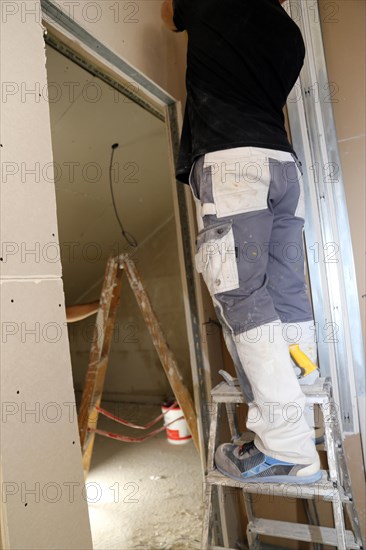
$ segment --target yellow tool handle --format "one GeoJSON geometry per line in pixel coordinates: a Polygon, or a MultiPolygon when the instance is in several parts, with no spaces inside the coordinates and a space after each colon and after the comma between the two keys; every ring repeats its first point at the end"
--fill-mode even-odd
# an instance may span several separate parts
{"type": "Polygon", "coordinates": [[[304,352],[302,352],[298,344],[289,345],[290,353],[297,366],[302,370],[302,376],[306,376],[318,368],[317,367],[304,352]]]}

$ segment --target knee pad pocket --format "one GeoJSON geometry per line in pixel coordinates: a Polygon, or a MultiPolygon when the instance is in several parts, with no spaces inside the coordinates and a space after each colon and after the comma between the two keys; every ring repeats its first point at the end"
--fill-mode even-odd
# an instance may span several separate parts
{"type": "Polygon", "coordinates": [[[198,233],[196,242],[197,248],[195,258],[196,268],[198,272],[202,274],[209,291],[211,295],[229,291],[239,288],[239,277],[236,256],[234,236],[231,221],[223,223],[219,223],[202,230],[198,233]]]}

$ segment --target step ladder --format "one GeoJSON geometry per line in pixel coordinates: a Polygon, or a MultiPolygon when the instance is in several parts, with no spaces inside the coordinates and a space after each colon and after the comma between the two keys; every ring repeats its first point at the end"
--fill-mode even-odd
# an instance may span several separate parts
{"type": "Polygon", "coordinates": [[[322,479],[315,483],[307,485],[285,483],[248,483],[235,481],[221,474],[214,466],[214,456],[219,440],[221,409],[225,405],[233,442],[238,436],[238,425],[236,413],[236,405],[244,401],[238,382],[230,377],[212,389],[211,418],[207,465],[205,480],[205,506],[203,526],[202,550],[229,548],[229,535],[226,521],[224,491],[226,486],[242,492],[248,521],[247,536],[249,550],[261,549],[260,537],[261,535],[333,546],[342,550],[363,548],[359,523],[352,497],[351,486],[343,449],[342,438],[339,424],[337,407],[332,397],[331,385],[329,379],[320,378],[314,385],[301,387],[310,405],[319,405],[324,421],[324,449],[327,454],[329,471],[322,471],[322,479]],[[258,518],[254,514],[253,494],[299,498],[311,501],[320,500],[331,502],[334,516],[334,528],[258,518]],[[213,530],[213,515],[219,511],[219,529],[224,546],[215,546],[215,542],[210,540],[213,530]],[[353,530],[345,530],[345,507],[353,530]],[[218,510],[214,509],[217,502],[218,510]]]}
{"type": "Polygon", "coordinates": [[[134,262],[128,254],[124,253],[119,256],[111,256],[107,263],[90,353],[78,418],[80,440],[81,444],[84,474],[87,475],[90,467],[97,425],[105,378],[109,361],[114,329],[120,300],[122,279],[123,272],[133,292],[161,363],[176,399],[182,410],[190,430],[195,445],[199,450],[199,438],[197,428],[197,419],[193,401],[189,391],[185,384],[178,364],[173,353],[169,347],[139,273],[134,262]]]}

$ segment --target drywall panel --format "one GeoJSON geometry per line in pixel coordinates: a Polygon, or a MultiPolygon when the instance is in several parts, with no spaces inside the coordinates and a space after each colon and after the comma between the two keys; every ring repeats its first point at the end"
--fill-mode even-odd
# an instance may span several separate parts
{"type": "MultiPolygon", "coordinates": [[[[1,205],[0,209],[1,225],[1,259],[0,268],[2,277],[37,277],[46,274],[50,276],[60,276],[61,272],[60,255],[60,247],[58,243],[54,188],[52,183],[44,183],[41,176],[40,182],[21,181],[21,176],[12,178],[5,176],[1,188],[1,205]]],[[[29,151],[33,152],[33,158],[25,154],[17,165],[20,167],[24,165],[32,166],[36,163],[41,166],[40,157],[33,144],[29,146],[29,151]]],[[[10,155],[11,147],[5,137],[4,142],[4,153],[2,157],[2,169],[6,172],[8,166],[16,164],[10,155]]],[[[10,120],[2,122],[2,127],[12,124],[10,120]]]]}
{"type": "Polygon", "coordinates": [[[358,289],[361,312],[361,318],[363,326],[364,341],[366,345],[366,263],[365,259],[366,249],[366,217],[365,213],[366,205],[366,135],[338,141],[342,165],[351,232],[358,289]]]}
{"type": "Polygon", "coordinates": [[[319,7],[329,82],[329,90],[319,90],[321,100],[331,102],[334,114],[348,208],[360,303],[364,337],[366,343],[366,278],[365,273],[366,227],[365,217],[366,199],[366,176],[365,153],[366,121],[366,67],[365,63],[366,43],[366,3],[358,0],[338,0],[334,2],[319,0],[319,7]]]}
{"type": "MultiPolygon", "coordinates": [[[[3,498],[5,502],[10,549],[80,549],[90,548],[88,515],[86,510],[87,498],[81,466],[81,457],[72,382],[62,281],[51,280],[3,281],[1,287],[2,370],[1,377],[2,431],[1,435],[3,498]]],[[[90,488],[89,498],[94,498],[102,488],[90,488]]]]}
{"type": "Polygon", "coordinates": [[[356,506],[362,534],[365,541],[366,539],[366,498],[364,470],[361,458],[362,454],[361,439],[359,435],[355,434],[356,435],[347,436],[344,441],[345,453],[350,473],[353,498],[356,506]]]}
{"type": "Polygon", "coordinates": [[[91,549],[92,545],[78,434],[66,323],[64,297],[59,255],[51,256],[57,248],[57,226],[54,184],[52,177],[52,152],[48,102],[43,99],[46,78],[43,30],[37,17],[40,12],[39,1],[29,3],[9,3],[2,5],[1,30],[1,75],[2,81],[1,116],[1,245],[2,249],[1,274],[1,451],[0,462],[1,502],[1,543],[3,548],[12,550],[91,549]],[[15,245],[12,253],[8,243],[15,245]]]}
{"type": "Polygon", "coordinates": [[[1,76],[2,80],[1,131],[1,261],[0,267],[2,277],[24,277],[44,275],[60,276],[61,270],[57,231],[55,193],[53,177],[53,162],[49,131],[45,132],[41,129],[49,127],[49,114],[47,98],[47,84],[44,60],[44,48],[41,26],[29,17],[24,19],[19,11],[18,16],[1,17],[1,76]]]}
{"type": "Polygon", "coordinates": [[[186,55],[186,40],[184,35],[171,32],[164,27],[160,15],[162,0],[104,0],[100,2],[71,2],[67,0],[58,0],[55,4],[90,33],[122,58],[147,76],[166,91],[179,100],[185,100],[185,76],[184,71],[186,55]]]}
{"type": "Polygon", "coordinates": [[[331,102],[336,119],[337,135],[340,141],[354,136],[365,135],[366,113],[365,90],[366,81],[365,52],[366,16],[366,4],[357,0],[336,0],[331,4],[324,0],[319,0],[320,20],[321,24],[326,57],[330,88],[326,90],[320,90],[320,99],[331,102]]]}

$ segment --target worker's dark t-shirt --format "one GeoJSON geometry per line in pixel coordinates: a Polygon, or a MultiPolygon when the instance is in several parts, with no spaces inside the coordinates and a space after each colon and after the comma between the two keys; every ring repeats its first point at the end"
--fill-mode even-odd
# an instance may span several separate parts
{"type": "Polygon", "coordinates": [[[188,30],[188,52],[186,81],[187,89],[187,100],[179,156],[176,170],[177,180],[187,183],[193,160],[206,153],[229,148],[251,146],[294,152],[286,133],[284,122],[283,107],[303,65],[305,53],[304,42],[299,28],[282,7],[278,0],[174,0],[174,24],[179,31],[188,30]]]}

